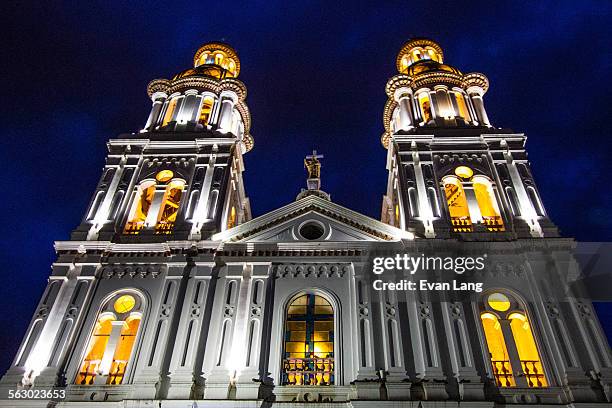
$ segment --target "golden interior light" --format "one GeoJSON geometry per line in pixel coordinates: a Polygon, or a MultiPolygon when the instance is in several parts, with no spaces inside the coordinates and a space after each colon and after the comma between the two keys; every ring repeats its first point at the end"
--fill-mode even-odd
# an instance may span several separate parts
{"type": "Polygon", "coordinates": [[[173,178],[174,174],[171,170],[163,170],[159,172],[158,172],[156,176],[156,180],[160,182],[166,182],[173,178]]]}
{"type": "Polygon", "coordinates": [[[494,310],[503,312],[509,310],[510,306],[510,302],[509,298],[505,295],[501,293],[494,293],[488,296],[487,301],[488,305],[494,310]]]}
{"type": "Polygon", "coordinates": [[[130,295],[121,295],[115,302],[113,307],[116,312],[120,314],[126,313],[130,311],[134,308],[136,302],[134,297],[130,295]]]}
{"type": "Polygon", "coordinates": [[[468,179],[472,177],[473,175],[473,170],[470,168],[466,166],[458,166],[455,170],[455,174],[460,177],[464,179],[468,179]]]}

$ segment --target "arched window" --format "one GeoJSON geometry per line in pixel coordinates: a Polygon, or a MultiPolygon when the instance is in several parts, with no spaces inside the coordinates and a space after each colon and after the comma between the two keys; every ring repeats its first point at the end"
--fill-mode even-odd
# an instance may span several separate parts
{"type": "Polygon", "coordinates": [[[468,166],[461,165],[454,169],[454,175],[449,175],[442,178],[442,182],[444,186],[451,222],[454,232],[469,232],[473,231],[473,222],[482,223],[487,230],[491,232],[498,232],[505,231],[504,223],[500,213],[499,207],[491,180],[487,177],[482,175],[474,175],[474,171],[468,166]],[[471,208],[476,213],[474,206],[478,205],[480,215],[479,219],[473,220],[468,202],[475,205],[471,208]],[[471,195],[469,199],[466,193],[466,188],[471,195]]]}
{"type": "Polygon", "coordinates": [[[138,188],[128,219],[128,221],[125,226],[124,233],[127,234],[138,234],[144,227],[146,219],[152,203],[155,192],[155,181],[144,181],[138,188]]]}
{"type": "Polygon", "coordinates": [[[158,234],[170,234],[174,227],[176,220],[185,183],[184,181],[175,179],[167,184],[163,199],[158,216],[155,231],[158,234]]]}
{"type": "Polygon", "coordinates": [[[334,385],[334,310],[329,301],[320,295],[312,294],[304,294],[294,299],[287,308],[286,315],[282,381],[282,385],[334,385]]]}
{"type": "Polygon", "coordinates": [[[236,226],[237,219],[237,215],[235,206],[232,206],[230,210],[230,211],[227,222],[227,229],[230,229],[236,226]]]}
{"type": "Polygon", "coordinates": [[[462,118],[466,121],[470,121],[470,117],[466,102],[464,97],[462,93],[456,91],[452,92],[452,98],[453,98],[456,105],[457,112],[455,112],[456,116],[460,116],[462,118]]]}
{"type": "Polygon", "coordinates": [[[481,321],[485,335],[494,377],[497,385],[501,387],[523,386],[534,387],[544,387],[548,385],[535,339],[527,316],[521,304],[511,296],[500,292],[487,294],[482,305],[481,321]],[[520,376],[514,377],[519,372],[520,376]]]}
{"type": "Polygon", "coordinates": [[[454,232],[471,232],[473,229],[466,196],[461,180],[455,176],[445,176],[442,180],[444,186],[446,199],[454,232]]]}
{"type": "Polygon", "coordinates": [[[104,304],[99,313],[92,333],[87,346],[87,351],[81,364],[75,380],[75,384],[82,385],[104,384],[115,385],[122,384],[129,364],[136,339],[138,335],[144,307],[143,300],[141,296],[131,291],[126,291],[115,295],[104,304]]]}
{"type": "Polygon", "coordinates": [[[167,125],[173,118],[176,107],[178,101],[178,97],[173,97],[167,104],[167,108],[163,117],[163,119],[161,125],[162,127],[167,125]]]}
{"type": "Polygon", "coordinates": [[[198,121],[201,125],[205,126],[209,124],[211,117],[212,110],[214,105],[214,98],[210,96],[204,96],[200,112],[198,121]]]}
{"type": "Polygon", "coordinates": [[[483,223],[489,231],[503,231],[505,230],[503,221],[498,208],[491,181],[486,176],[477,175],[472,177],[473,188],[480,211],[483,223]]]}
{"type": "Polygon", "coordinates": [[[418,94],[418,103],[421,111],[421,115],[425,124],[426,124],[433,119],[431,107],[431,101],[428,92],[425,91],[418,94]]]}

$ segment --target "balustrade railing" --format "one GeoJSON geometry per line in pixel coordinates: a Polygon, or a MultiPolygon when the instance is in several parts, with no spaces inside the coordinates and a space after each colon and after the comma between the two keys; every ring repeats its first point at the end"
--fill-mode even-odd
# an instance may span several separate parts
{"type": "Polygon", "coordinates": [[[333,385],[334,381],[334,359],[329,357],[325,358],[310,357],[308,358],[288,358],[283,360],[283,385],[333,385]]]}
{"type": "Polygon", "coordinates": [[[505,387],[514,386],[515,384],[510,363],[510,361],[506,360],[491,360],[493,371],[494,376],[497,386],[501,387],[505,387]]]}
{"type": "Polygon", "coordinates": [[[542,366],[540,361],[525,360],[521,360],[521,366],[529,387],[542,387],[546,386],[546,381],[542,366]]]}

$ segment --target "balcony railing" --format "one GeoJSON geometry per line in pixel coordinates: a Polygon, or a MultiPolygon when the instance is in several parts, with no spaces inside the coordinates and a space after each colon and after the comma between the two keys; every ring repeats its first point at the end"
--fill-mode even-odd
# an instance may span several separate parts
{"type": "Polygon", "coordinates": [[[542,366],[540,361],[521,360],[521,366],[529,387],[542,387],[546,386],[546,381],[542,366]]]}
{"type": "Polygon", "coordinates": [[[144,227],[145,222],[143,221],[135,221],[126,223],[124,231],[124,234],[133,235],[139,234],[140,232],[144,227]]]}
{"type": "Polygon", "coordinates": [[[155,229],[155,234],[172,234],[175,224],[174,222],[162,221],[161,221],[156,224],[155,229]]]}
{"type": "Polygon", "coordinates": [[[493,372],[496,383],[498,387],[507,387],[514,386],[515,384],[510,363],[510,361],[506,360],[491,360],[492,364],[493,372]]]}
{"type": "Polygon", "coordinates": [[[121,384],[124,377],[125,371],[127,364],[127,360],[113,360],[106,384],[115,385],[121,384]]]}
{"type": "Polygon", "coordinates": [[[101,360],[85,360],[79,373],[76,383],[80,385],[92,385],[97,374],[99,364],[100,364],[101,360]]]}
{"type": "Polygon", "coordinates": [[[483,223],[488,231],[493,232],[501,232],[505,231],[505,228],[503,223],[503,219],[499,216],[483,216],[483,223]]]}
{"type": "Polygon", "coordinates": [[[283,385],[316,385],[321,386],[334,384],[334,359],[330,357],[322,358],[313,357],[311,358],[288,358],[283,360],[283,385]]]}
{"type": "Polygon", "coordinates": [[[451,217],[451,223],[453,227],[453,231],[456,232],[472,232],[473,230],[472,222],[469,218],[451,217]]]}

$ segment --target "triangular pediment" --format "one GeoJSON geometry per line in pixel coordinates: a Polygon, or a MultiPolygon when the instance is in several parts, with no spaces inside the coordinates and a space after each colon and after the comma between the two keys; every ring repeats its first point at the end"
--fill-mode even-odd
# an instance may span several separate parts
{"type": "Polygon", "coordinates": [[[325,241],[334,242],[377,241],[397,241],[403,238],[411,238],[413,234],[391,226],[320,197],[314,195],[310,195],[231,229],[214,235],[212,239],[230,242],[294,242],[298,241],[309,242],[325,241]]]}

